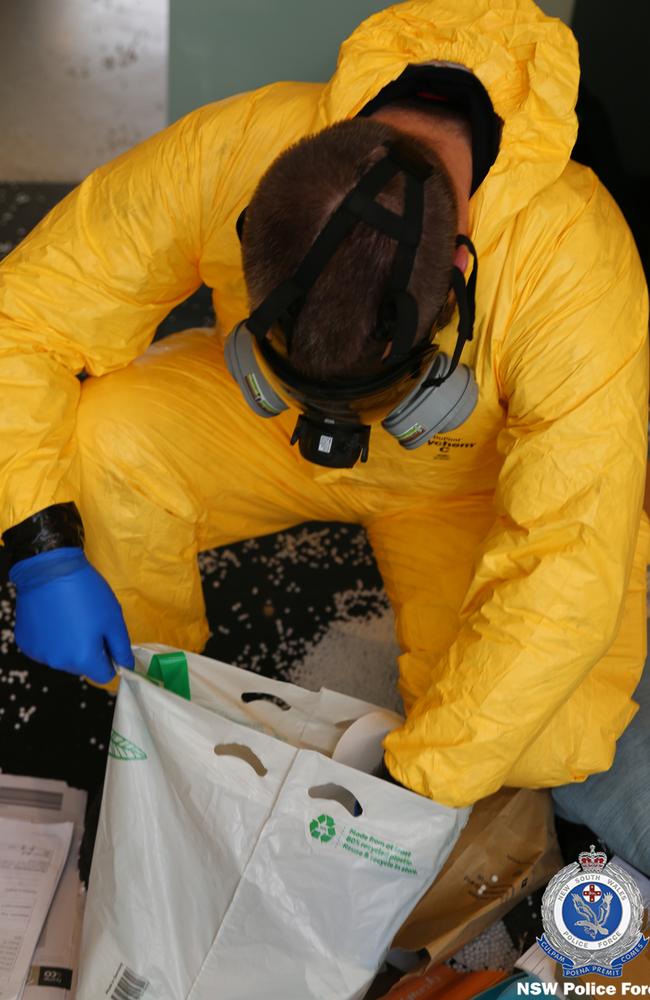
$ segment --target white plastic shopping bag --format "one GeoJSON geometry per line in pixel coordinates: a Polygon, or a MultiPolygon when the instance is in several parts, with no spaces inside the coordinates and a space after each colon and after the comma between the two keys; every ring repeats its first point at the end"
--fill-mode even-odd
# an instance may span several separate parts
{"type": "MultiPolygon", "coordinates": [[[[312,749],[331,755],[352,723],[370,712],[381,711],[385,717],[392,717],[396,726],[401,720],[396,714],[360,699],[321,688],[316,692],[285,682],[272,679],[198,654],[188,652],[183,654],[191,676],[191,699],[193,703],[206,707],[233,721],[238,722],[301,748],[312,749]]],[[[154,655],[172,653],[172,648],[158,643],[134,647],[137,669],[146,673],[154,655]]]]}
{"type": "MultiPolygon", "coordinates": [[[[438,873],[466,820],[468,811],[448,809],[384,781],[226,717],[239,709],[235,669],[212,661],[213,671],[231,691],[223,715],[215,698],[211,708],[194,700],[202,685],[190,666],[191,702],[158,687],[143,677],[123,671],[86,909],[77,1000],[253,1000],[353,1000],[364,995],[399,925],[438,873]]],[[[340,736],[332,697],[324,699],[330,717],[320,721],[303,701],[303,724],[290,723],[299,743],[307,730],[340,736]]],[[[286,720],[290,711],[255,698],[258,713],[277,709],[286,720]]],[[[295,690],[289,690],[287,704],[301,702],[295,690]]]]}

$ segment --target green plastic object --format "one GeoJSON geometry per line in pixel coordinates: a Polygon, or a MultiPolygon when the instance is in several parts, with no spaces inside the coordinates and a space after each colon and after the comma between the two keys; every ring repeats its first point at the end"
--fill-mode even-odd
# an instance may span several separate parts
{"type": "Polygon", "coordinates": [[[152,658],[147,673],[147,678],[167,690],[187,700],[191,700],[188,666],[185,654],[179,650],[175,652],[155,654],[152,658]]]}

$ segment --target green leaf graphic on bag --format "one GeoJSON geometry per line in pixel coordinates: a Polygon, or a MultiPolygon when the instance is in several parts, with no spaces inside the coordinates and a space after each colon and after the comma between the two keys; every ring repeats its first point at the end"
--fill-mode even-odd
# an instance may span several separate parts
{"type": "Polygon", "coordinates": [[[326,843],[333,839],[336,833],[336,830],[333,818],[322,813],[318,818],[311,821],[310,826],[310,832],[312,837],[326,843]]]}
{"type": "Polygon", "coordinates": [[[119,760],[140,760],[147,759],[147,754],[140,748],[112,729],[108,753],[112,757],[119,760]]]}

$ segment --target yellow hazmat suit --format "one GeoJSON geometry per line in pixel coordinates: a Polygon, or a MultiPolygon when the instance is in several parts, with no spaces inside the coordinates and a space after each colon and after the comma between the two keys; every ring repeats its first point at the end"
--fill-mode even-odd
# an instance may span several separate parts
{"type": "MultiPolygon", "coordinates": [[[[359,521],[367,527],[399,623],[401,686],[409,720],[386,740],[388,768],[406,785],[449,805],[465,805],[505,785],[546,786],[580,780],[611,765],[616,740],[636,712],[632,697],[644,660],[646,525],[641,519],[647,418],[646,292],[634,245],[618,209],[591,171],[568,161],[576,131],[577,51],[571,32],[527,0],[415,0],[371,16],[343,45],[335,75],[327,85],[279,83],[202,108],[91,175],[3,262],[0,292],[2,531],[54,502],[76,500],[86,524],[88,556],[116,590],[133,638],[199,648],[207,638],[196,551],[313,518],[359,521]],[[223,365],[221,336],[248,313],[235,222],[269,163],[293,141],[357,112],[410,63],[460,63],[481,78],[503,123],[501,153],[471,202],[471,234],[480,258],[475,337],[461,359],[475,369],[481,401],[467,424],[410,453],[380,429],[373,430],[369,462],[347,471],[308,465],[288,443],[296,413],[265,421],[250,413],[223,365]],[[203,281],[213,289],[219,331],[191,331],[149,347],[158,322],[203,281]],[[74,375],[84,369],[93,377],[81,385],[74,375]]],[[[439,337],[449,354],[456,336],[453,325],[439,337]]]]}

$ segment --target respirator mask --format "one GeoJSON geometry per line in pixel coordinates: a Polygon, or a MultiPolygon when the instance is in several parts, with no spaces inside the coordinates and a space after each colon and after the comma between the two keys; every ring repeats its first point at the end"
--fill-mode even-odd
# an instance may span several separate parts
{"type": "MultiPolygon", "coordinates": [[[[424,184],[432,169],[428,163],[391,143],[386,155],[369,169],[332,214],[291,278],[277,286],[245,321],[235,327],[225,341],[225,363],[251,409],[262,418],[274,417],[294,405],[300,412],[290,444],[298,443],[301,455],[310,462],[332,468],[349,468],[367,460],[371,425],[379,424],[405,448],[416,449],[437,434],[453,430],[466,421],[476,406],[478,391],[472,369],[458,363],[464,344],[473,337],[477,264],[475,249],[467,237],[457,236],[457,243],[466,245],[475,259],[468,283],[458,267],[453,266],[451,282],[459,310],[458,336],[452,357],[440,352],[433,342],[434,332],[424,342],[414,344],[418,326],[418,305],[407,289],[422,231],[424,184]],[[395,255],[376,321],[390,349],[379,372],[368,376],[312,379],[294,371],[289,361],[294,325],[306,297],[338,247],[360,220],[397,241],[395,255]],[[404,214],[400,215],[385,208],[374,199],[399,171],[405,178],[404,214]]],[[[241,235],[242,216],[237,227],[241,235]]]]}

